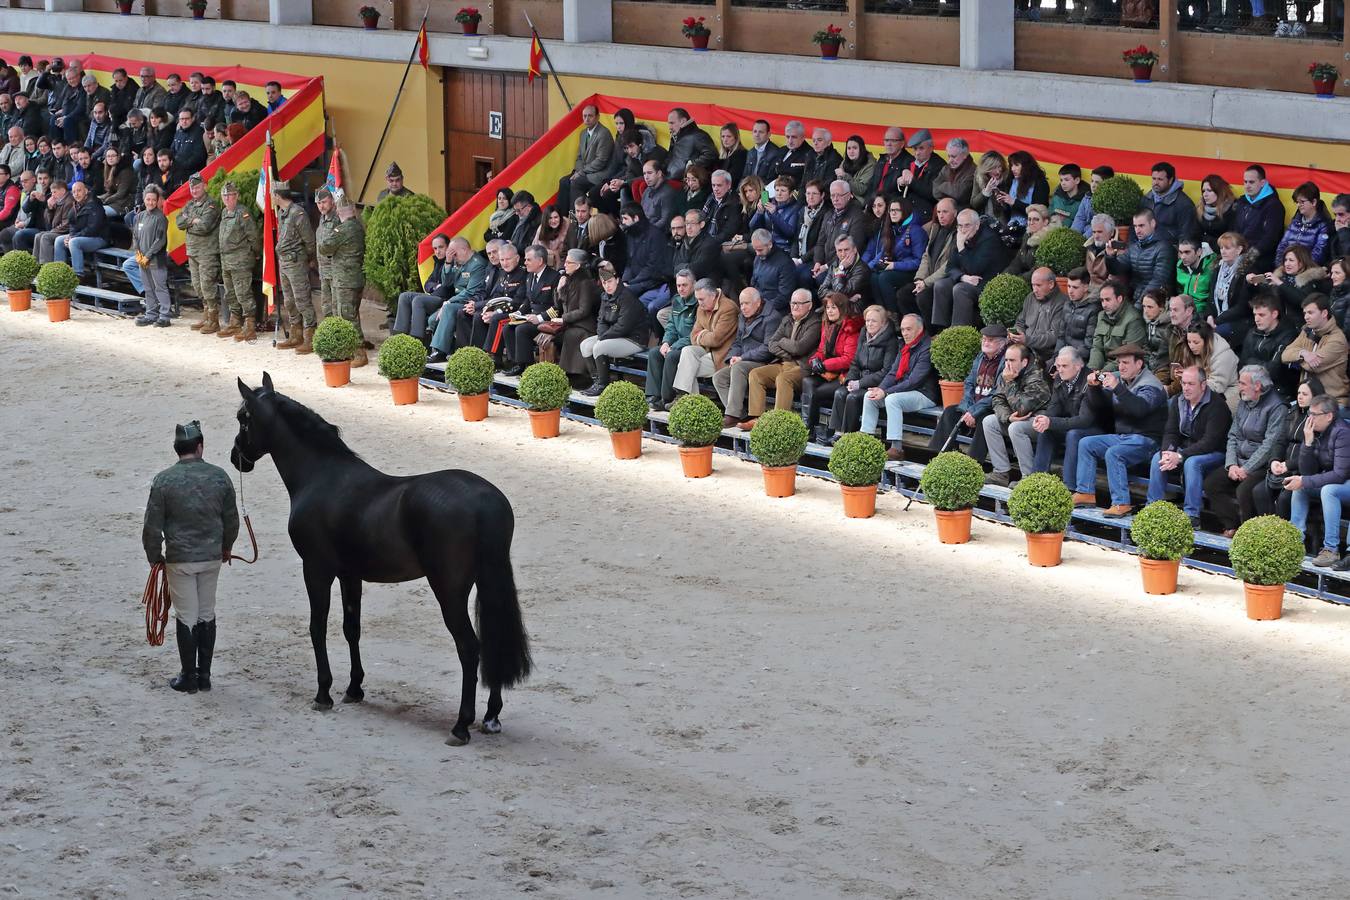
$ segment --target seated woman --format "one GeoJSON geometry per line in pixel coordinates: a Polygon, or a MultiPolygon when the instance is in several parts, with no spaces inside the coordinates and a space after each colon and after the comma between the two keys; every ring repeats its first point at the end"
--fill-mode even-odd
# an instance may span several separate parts
{"type": "Polygon", "coordinates": [[[1285,251],[1296,244],[1304,246],[1309,250],[1313,263],[1322,267],[1330,260],[1330,243],[1335,227],[1332,217],[1321,197],[1321,191],[1316,183],[1309,181],[1301,184],[1293,190],[1292,196],[1296,210],[1276,249],[1276,259],[1283,259],[1285,251]]]}
{"type": "Polygon", "coordinates": [[[587,396],[598,396],[609,382],[609,366],[611,360],[633,356],[646,349],[648,338],[647,314],[642,304],[621,281],[615,268],[610,262],[601,262],[598,268],[601,293],[596,334],[582,339],[579,349],[581,356],[586,359],[593,378],[593,384],[581,393],[587,396]]]}
{"type": "Polygon", "coordinates": [[[509,240],[517,224],[517,217],[511,205],[513,190],[509,187],[502,187],[495,194],[495,209],[490,216],[488,227],[484,233],[484,241],[490,241],[495,239],[509,240]]]}
{"type": "Polygon", "coordinates": [[[863,317],[857,315],[846,295],[832,291],[824,297],[820,341],[816,352],[808,358],[801,388],[801,409],[804,421],[817,442],[823,442],[827,436],[826,428],[818,423],[821,408],[827,402],[831,402],[842,384],[841,379],[851,366],[857,350],[863,317]]]}
{"type": "Polygon", "coordinates": [[[568,223],[557,207],[551,204],[543,208],[538,228],[531,243],[545,247],[547,263],[552,268],[561,268],[562,259],[568,234],[568,223]]]}
{"type": "Polygon", "coordinates": [[[870,191],[875,172],[876,160],[867,149],[864,139],[860,136],[854,135],[847,139],[843,160],[835,172],[836,177],[849,182],[852,194],[856,197],[865,197],[870,191]]]}
{"type": "Polygon", "coordinates": [[[793,243],[797,238],[802,216],[803,204],[794,196],[795,180],[789,176],[781,176],[773,182],[773,200],[761,201],[757,209],[749,218],[748,230],[752,232],[761,228],[770,230],[775,247],[791,254],[793,243]]]}
{"type": "Polygon", "coordinates": [[[1029,278],[1031,273],[1036,267],[1035,257],[1037,247],[1049,229],[1049,208],[1041,204],[1032,204],[1026,208],[1026,229],[1011,261],[1005,269],[1005,273],[1017,275],[1029,278]]]}
{"type": "Polygon", "coordinates": [[[1343,257],[1335,260],[1329,265],[1331,289],[1329,295],[1333,314],[1340,328],[1345,332],[1350,312],[1350,257],[1343,257]]]}
{"type": "Polygon", "coordinates": [[[1292,453],[1302,437],[1312,398],[1323,393],[1321,381],[1316,375],[1309,375],[1308,379],[1298,386],[1295,400],[1290,405],[1284,446],[1276,450],[1265,481],[1253,489],[1253,502],[1258,515],[1274,514],[1287,519],[1291,516],[1291,493],[1283,488],[1284,478],[1299,474],[1296,452],[1292,453]]]}
{"type": "Polygon", "coordinates": [[[871,305],[864,312],[864,331],[860,338],[853,361],[843,379],[843,390],[835,393],[829,424],[830,434],[823,443],[830,447],[841,434],[857,430],[860,424],[864,399],[868,390],[879,385],[888,373],[893,372],[899,351],[899,343],[894,325],[890,322],[886,309],[879,305],[871,305]]]}
{"type": "Polygon", "coordinates": [[[1206,384],[1215,395],[1223,396],[1231,412],[1235,412],[1239,400],[1238,387],[1238,359],[1235,352],[1219,337],[1217,344],[1214,330],[1207,323],[1193,322],[1186,331],[1184,344],[1180,344],[1177,363],[1184,369],[1194,365],[1207,374],[1206,384]]]}
{"type": "MultiPolygon", "coordinates": [[[[730,238],[728,242],[737,246],[723,250],[722,267],[728,281],[728,290],[735,294],[749,283],[753,262],[755,257],[749,245],[750,228],[746,227],[730,238]]],[[[763,180],[755,175],[749,175],[738,185],[737,191],[742,211],[742,222],[749,222],[762,209],[763,180]]]]}
{"type": "Polygon", "coordinates": [[[1254,273],[1247,276],[1246,281],[1251,285],[1267,284],[1276,288],[1285,306],[1284,315],[1286,321],[1300,321],[1304,299],[1312,293],[1326,294],[1329,286],[1326,269],[1316,265],[1308,248],[1301,244],[1293,244],[1286,249],[1281,257],[1280,268],[1264,275],[1254,273]]]}
{"type": "Polygon", "coordinates": [[[865,265],[871,270],[872,298],[881,304],[894,319],[898,319],[900,306],[897,295],[900,290],[907,289],[912,293],[915,274],[921,263],[927,247],[927,234],[912,212],[912,204],[905,198],[895,198],[889,202],[886,219],[878,233],[868,244],[862,258],[865,265]]]}
{"type": "Polygon", "coordinates": [[[916,312],[903,316],[900,327],[900,344],[894,366],[888,370],[880,384],[865,393],[860,430],[869,434],[874,434],[881,409],[886,411],[886,440],[888,444],[887,457],[889,461],[903,462],[903,413],[938,405],[940,393],[937,371],[931,365],[929,337],[925,333],[923,319],[916,312]]]}
{"type": "Polygon", "coordinates": [[[676,195],[675,209],[677,214],[682,216],[690,209],[702,210],[707,199],[710,195],[710,174],[708,170],[698,165],[690,165],[686,170],[684,181],[686,190],[676,195]]]}
{"type": "MultiPolygon", "coordinates": [[[[1225,232],[1216,239],[1219,262],[1215,272],[1210,302],[1209,324],[1232,344],[1241,345],[1253,320],[1249,299],[1261,277],[1252,271],[1259,254],[1257,250],[1251,249],[1245,237],[1236,231],[1225,232]]],[[[1302,322],[1301,308],[1293,321],[1302,322]]]]}
{"type": "Polygon", "coordinates": [[[596,335],[599,288],[589,267],[590,256],[584,249],[567,250],[563,266],[564,275],[560,280],[556,298],[561,308],[558,320],[562,328],[554,333],[553,340],[557,343],[559,356],[558,363],[571,376],[587,375],[590,371],[588,361],[579,348],[584,340],[596,335]]]}

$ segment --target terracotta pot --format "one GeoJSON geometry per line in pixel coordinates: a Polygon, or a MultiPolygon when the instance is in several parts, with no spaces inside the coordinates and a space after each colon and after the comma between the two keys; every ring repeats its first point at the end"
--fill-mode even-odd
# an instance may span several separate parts
{"type": "Polygon", "coordinates": [[[132,10],[132,3],[130,0],[126,0],[126,2],[119,1],[117,4],[120,15],[130,15],[132,10]]]}
{"type": "Polygon", "coordinates": [[[1317,97],[1324,99],[1333,97],[1335,92],[1336,84],[1336,79],[1320,80],[1314,79],[1312,83],[1314,92],[1317,97]]]}
{"type": "Polygon", "coordinates": [[[968,508],[963,510],[948,511],[944,510],[935,510],[939,542],[945,544],[963,544],[969,542],[971,535],[972,509],[968,508]]]}
{"type": "Polygon", "coordinates": [[[610,433],[613,452],[616,459],[625,460],[640,458],[642,446],[642,429],[636,429],[631,431],[610,433]]]}
{"type": "Polygon", "coordinates": [[[419,379],[415,377],[403,379],[391,379],[389,383],[394,405],[406,405],[418,403],[419,397],[419,379]]]}
{"type": "Polygon", "coordinates": [[[707,51],[708,45],[711,34],[702,34],[700,35],[691,35],[689,39],[694,50],[707,51]]]}
{"type": "Polygon", "coordinates": [[[865,486],[840,486],[843,499],[845,517],[850,518],[870,518],[875,515],[876,499],[878,486],[874,484],[865,486]]]}
{"type": "Polygon", "coordinates": [[[1026,533],[1028,557],[1030,565],[1040,567],[1054,567],[1060,565],[1062,558],[1063,532],[1044,533],[1031,533],[1026,533]]]}
{"type": "Polygon", "coordinates": [[[344,386],[350,382],[351,360],[331,362],[327,361],[323,362],[324,377],[326,385],[334,388],[344,386]]]}
{"type": "Polygon", "coordinates": [[[775,498],[789,497],[795,495],[796,465],[779,467],[762,466],[766,495],[775,498]]]}
{"type": "Polygon", "coordinates": [[[528,410],[533,437],[540,439],[556,438],[560,434],[560,410],[528,410]]]}
{"type": "Polygon", "coordinates": [[[25,290],[9,289],[7,294],[10,311],[15,312],[28,311],[31,307],[31,303],[32,289],[25,290]]]}
{"type": "Polygon", "coordinates": [[[196,20],[201,20],[205,18],[205,9],[203,8],[201,9],[192,9],[192,18],[196,20]]]}
{"type": "Polygon", "coordinates": [[[489,407],[489,395],[485,393],[475,395],[459,395],[459,402],[462,415],[466,422],[477,422],[487,419],[489,407]]]}
{"type": "Polygon", "coordinates": [[[1116,229],[1116,240],[1123,242],[1128,243],[1131,233],[1131,225],[1118,225],[1116,229]]]}
{"type": "Polygon", "coordinates": [[[952,381],[940,380],[939,383],[941,395],[941,402],[944,407],[957,405],[961,402],[964,392],[964,382],[960,381],[952,381]]]}
{"type": "Polygon", "coordinates": [[[59,299],[55,298],[46,298],[45,303],[49,321],[54,323],[68,321],[70,318],[70,310],[71,300],[68,298],[59,299]]]}
{"type": "Polygon", "coordinates": [[[1135,83],[1147,83],[1151,82],[1151,75],[1153,68],[1153,64],[1133,64],[1130,66],[1135,83]]]}
{"type": "Polygon", "coordinates": [[[378,26],[378,17],[362,18],[363,25],[366,30],[377,30],[378,26]]]}
{"type": "Polygon", "coordinates": [[[1180,560],[1156,560],[1140,557],[1141,572],[1145,593],[1155,595],[1166,595],[1176,593],[1180,560]]]}
{"type": "Polygon", "coordinates": [[[1056,276],[1056,285],[1059,292],[1067,295],[1068,287],[1068,276],[1056,276]]]}
{"type": "Polygon", "coordinates": [[[462,33],[467,36],[476,36],[478,33],[478,28],[479,22],[475,21],[462,23],[462,33]]]}
{"type": "Polygon", "coordinates": [[[1285,590],[1285,585],[1258,585],[1244,582],[1244,588],[1247,618],[1254,620],[1274,620],[1282,617],[1282,602],[1285,590]]]}
{"type": "Polygon", "coordinates": [[[711,476],[713,469],[712,464],[713,446],[705,447],[680,447],[679,452],[684,475],[688,478],[701,478],[711,476]]]}
{"type": "Polygon", "coordinates": [[[837,59],[840,47],[842,42],[823,42],[819,44],[822,59],[837,59]]]}

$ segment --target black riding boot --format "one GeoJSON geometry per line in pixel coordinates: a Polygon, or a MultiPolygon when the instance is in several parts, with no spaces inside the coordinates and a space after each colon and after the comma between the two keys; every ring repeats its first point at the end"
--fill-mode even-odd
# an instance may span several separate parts
{"type": "Polygon", "coordinates": [[[196,668],[197,658],[197,646],[192,628],[177,619],[177,642],[180,658],[181,671],[179,675],[170,680],[170,687],[176,691],[195,694],[198,690],[198,681],[196,668]]]}
{"type": "Polygon", "coordinates": [[[591,386],[581,393],[586,396],[599,396],[608,384],[610,379],[609,361],[607,357],[596,356],[588,359],[588,367],[592,370],[593,382],[591,386]]]}
{"type": "Polygon", "coordinates": [[[211,691],[210,670],[216,634],[216,621],[212,620],[198,623],[192,630],[197,643],[197,670],[198,690],[203,691],[211,691]]]}

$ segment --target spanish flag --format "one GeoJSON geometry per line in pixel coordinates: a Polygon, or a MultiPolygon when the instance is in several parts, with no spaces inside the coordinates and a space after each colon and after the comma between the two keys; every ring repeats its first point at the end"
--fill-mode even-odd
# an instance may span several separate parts
{"type": "Polygon", "coordinates": [[[427,19],[425,14],[417,38],[418,43],[417,48],[418,59],[422,67],[426,70],[429,64],[429,50],[427,30],[427,19]]]}
{"type": "Polygon", "coordinates": [[[527,83],[531,83],[534,79],[542,74],[543,48],[537,32],[532,30],[532,41],[529,54],[528,73],[527,83]]]}

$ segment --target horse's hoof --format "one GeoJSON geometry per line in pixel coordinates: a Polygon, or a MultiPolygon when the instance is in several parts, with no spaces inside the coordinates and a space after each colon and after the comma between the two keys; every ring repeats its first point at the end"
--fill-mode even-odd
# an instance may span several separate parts
{"type": "Polygon", "coordinates": [[[363,701],[364,697],[364,691],[358,688],[354,690],[349,688],[343,695],[343,703],[359,703],[363,701]]]}
{"type": "Polygon", "coordinates": [[[312,703],[312,709],[318,711],[331,711],[333,707],[333,702],[331,698],[320,698],[316,697],[312,703]]]}
{"type": "Polygon", "coordinates": [[[463,746],[469,743],[470,737],[468,729],[463,727],[457,726],[450,734],[445,743],[450,746],[463,746]]]}
{"type": "Polygon", "coordinates": [[[486,734],[497,734],[501,732],[501,725],[499,720],[495,719],[484,719],[480,728],[481,733],[486,734]]]}

